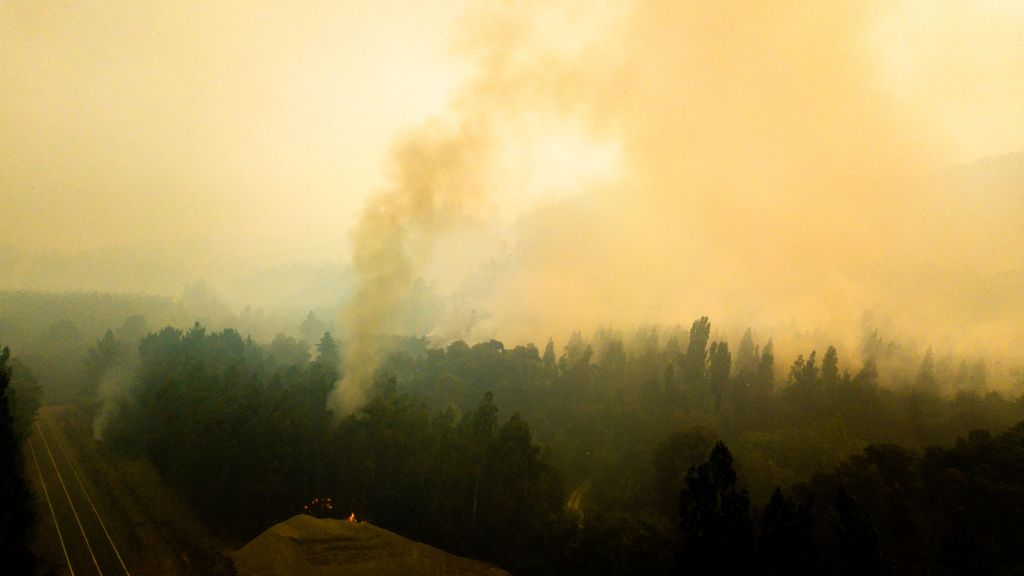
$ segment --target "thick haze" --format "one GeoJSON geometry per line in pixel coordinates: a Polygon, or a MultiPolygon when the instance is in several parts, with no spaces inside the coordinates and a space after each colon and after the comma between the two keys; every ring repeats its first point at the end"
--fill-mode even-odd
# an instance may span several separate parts
{"type": "MultiPolygon", "coordinates": [[[[315,3],[0,2],[0,176],[5,224],[0,243],[17,254],[56,251],[84,255],[89,265],[70,266],[75,277],[37,265],[22,273],[22,285],[140,289],[178,294],[186,282],[223,273],[237,274],[266,264],[345,259],[345,237],[367,195],[381,181],[380,166],[397,131],[442,108],[463,67],[447,55],[451,26],[461,11],[460,6],[377,0],[315,3]]],[[[68,265],[55,256],[57,269],[68,265]]]]}
{"type": "Polygon", "coordinates": [[[544,340],[603,325],[687,322],[706,313],[719,326],[825,333],[853,355],[866,317],[905,341],[1009,353],[1022,336],[1024,313],[1024,156],[1024,89],[1024,10],[1015,2],[811,2],[769,3],[489,3],[469,9],[462,3],[347,2],[293,6],[0,3],[0,183],[3,211],[1,288],[139,289],[175,294],[200,276],[221,287],[260,268],[297,262],[347,262],[352,266],[355,298],[341,317],[354,339],[347,363],[353,371],[373,354],[370,338],[401,329],[398,314],[419,278],[451,297],[434,334],[442,337],[544,340]]]}

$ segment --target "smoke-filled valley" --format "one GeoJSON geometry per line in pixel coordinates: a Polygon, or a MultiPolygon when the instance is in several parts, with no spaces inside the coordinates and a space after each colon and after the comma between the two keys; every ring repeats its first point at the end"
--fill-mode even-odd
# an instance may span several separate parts
{"type": "MultiPolygon", "coordinates": [[[[87,570],[142,572],[353,574],[342,557],[266,544],[284,533],[297,548],[319,538],[297,513],[330,520],[334,537],[363,523],[518,574],[663,573],[908,574],[1017,573],[1024,539],[1024,258],[1024,10],[1012,3],[843,2],[743,3],[443,2],[432,6],[392,1],[217,7],[127,3],[108,13],[95,7],[0,5],[0,206],[0,335],[5,488],[3,558],[25,574],[87,570]],[[196,515],[188,521],[162,511],[178,507],[196,515]]],[[[393,550],[364,555],[363,573],[457,571],[415,562],[442,556],[393,550]]],[[[350,552],[370,540],[331,543],[350,552]]]]}

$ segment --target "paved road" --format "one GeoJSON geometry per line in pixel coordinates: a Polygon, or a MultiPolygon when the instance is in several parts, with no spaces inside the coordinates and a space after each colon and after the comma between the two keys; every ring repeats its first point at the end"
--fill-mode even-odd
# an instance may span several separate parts
{"type": "Polygon", "coordinates": [[[61,429],[50,416],[40,413],[29,442],[28,466],[37,475],[42,487],[43,507],[49,514],[40,520],[54,522],[65,562],[65,573],[73,576],[104,575],[127,575],[133,572],[117,542],[110,533],[108,520],[103,514],[103,508],[89,488],[94,485],[89,478],[85,478],[61,429]]]}

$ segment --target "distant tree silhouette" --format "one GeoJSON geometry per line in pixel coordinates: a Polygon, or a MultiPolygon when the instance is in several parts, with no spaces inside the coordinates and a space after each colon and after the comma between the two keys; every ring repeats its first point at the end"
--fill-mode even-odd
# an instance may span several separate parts
{"type": "Polygon", "coordinates": [[[861,369],[853,378],[853,382],[859,386],[864,387],[872,387],[878,384],[878,376],[877,362],[874,357],[869,357],[864,363],[861,369]]]}
{"type": "Polygon", "coordinates": [[[30,492],[23,476],[23,459],[18,439],[14,433],[10,396],[11,371],[6,364],[11,354],[6,346],[0,353],[0,564],[7,573],[18,574],[31,574],[34,568],[35,560],[28,545],[29,530],[33,520],[30,492]]]}
{"type": "Polygon", "coordinates": [[[655,486],[659,508],[663,509],[668,516],[678,509],[679,486],[684,483],[688,470],[701,463],[714,445],[716,435],[709,429],[697,426],[674,432],[657,446],[654,456],[655,478],[655,486]]]}
{"type": "Polygon", "coordinates": [[[709,319],[705,316],[693,322],[690,332],[690,337],[685,356],[682,376],[686,385],[690,387],[699,386],[704,377],[707,360],[707,348],[711,327],[709,319]]]}
{"type": "Polygon", "coordinates": [[[299,327],[299,331],[302,336],[307,342],[311,342],[326,331],[327,326],[313,311],[309,311],[307,315],[299,327]]]}
{"type": "Polygon", "coordinates": [[[935,366],[932,348],[929,347],[922,361],[915,379],[915,387],[921,392],[934,394],[938,392],[938,388],[935,373],[935,366]]]}
{"type": "Polygon", "coordinates": [[[664,352],[666,359],[670,362],[678,362],[682,354],[678,336],[674,334],[666,341],[664,352]]]}
{"type": "Polygon", "coordinates": [[[753,339],[751,329],[747,328],[740,341],[735,358],[735,371],[737,375],[742,375],[747,380],[751,379],[757,368],[758,360],[758,351],[753,339]]]}
{"type": "Polygon", "coordinates": [[[764,573],[771,575],[792,575],[796,576],[814,574],[818,572],[812,522],[809,507],[799,506],[780,489],[776,488],[764,510],[760,526],[760,535],[758,543],[758,555],[760,566],[764,573]]]}
{"type": "Polygon", "coordinates": [[[987,372],[983,358],[978,358],[976,361],[969,363],[964,359],[961,363],[956,377],[958,389],[980,394],[986,391],[987,385],[987,372]]]}
{"type": "Polygon", "coordinates": [[[820,372],[820,379],[825,390],[832,390],[838,383],[840,379],[838,364],[838,354],[836,348],[830,345],[827,350],[823,359],[820,372]]]}
{"type": "Polygon", "coordinates": [[[103,376],[129,352],[128,347],[115,335],[113,331],[108,329],[102,338],[97,338],[94,346],[89,348],[85,357],[85,370],[86,387],[95,390],[103,376]]]}
{"type": "Polygon", "coordinates": [[[545,369],[552,371],[556,368],[556,357],[553,339],[549,339],[546,345],[542,359],[545,369]]]}
{"type": "Polygon", "coordinates": [[[788,383],[798,392],[802,394],[807,394],[816,391],[818,379],[818,368],[816,364],[816,351],[812,351],[805,361],[803,355],[799,355],[791,367],[788,379],[788,383]]]}
{"type": "Polygon", "coordinates": [[[689,471],[680,494],[680,527],[682,545],[676,561],[677,574],[745,574],[752,568],[753,531],[749,511],[749,498],[745,490],[737,489],[732,455],[723,442],[718,442],[711,451],[708,461],[689,471]]]}
{"type": "Polygon", "coordinates": [[[727,387],[731,370],[731,354],[727,342],[722,341],[712,343],[709,351],[708,360],[707,378],[709,389],[717,407],[721,405],[724,395],[727,391],[727,387]]]}
{"type": "Polygon", "coordinates": [[[767,398],[771,393],[774,386],[774,355],[773,342],[770,338],[762,350],[756,371],[756,377],[754,385],[754,393],[755,397],[762,400],[767,398]]]}
{"type": "Polygon", "coordinates": [[[839,532],[844,558],[844,565],[850,575],[866,576],[885,574],[879,546],[879,537],[873,525],[871,515],[862,511],[855,498],[841,485],[837,496],[836,507],[839,517],[839,532]]]}
{"type": "Polygon", "coordinates": [[[317,356],[316,361],[326,367],[337,368],[340,360],[339,347],[336,341],[329,332],[324,332],[322,337],[316,347],[317,351],[317,356]]]}
{"type": "Polygon", "coordinates": [[[295,365],[301,367],[305,366],[310,361],[310,355],[308,351],[308,346],[305,341],[298,341],[293,338],[279,332],[267,347],[267,353],[274,362],[281,366],[286,367],[295,365]]]}

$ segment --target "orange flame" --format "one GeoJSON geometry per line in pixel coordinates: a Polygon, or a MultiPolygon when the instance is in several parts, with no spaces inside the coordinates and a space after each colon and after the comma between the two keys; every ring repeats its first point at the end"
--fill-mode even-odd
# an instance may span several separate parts
{"type": "Polygon", "coordinates": [[[347,517],[348,522],[355,523],[357,522],[356,516],[354,512],[353,512],[347,517]]]}

